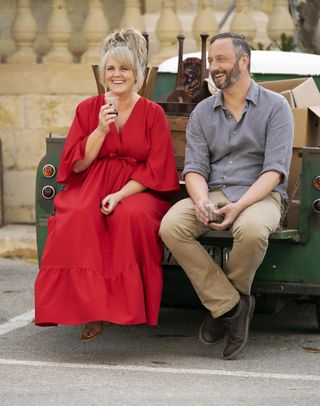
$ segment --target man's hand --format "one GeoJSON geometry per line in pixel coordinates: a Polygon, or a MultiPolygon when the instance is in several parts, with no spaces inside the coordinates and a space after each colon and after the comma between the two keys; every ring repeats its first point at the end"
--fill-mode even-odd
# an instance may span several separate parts
{"type": "Polygon", "coordinates": [[[224,216],[222,223],[209,223],[210,227],[215,230],[224,230],[230,228],[234,222],[241,212],[242,211],[240,206],[237,202],[235,203],[230,203],[219,209],[215,211],[215,214],[219,215],[224,216]]]}
{"type": "Polygon", "coordinates": [[[205,204],[210,204],[210,201],[208,200],[199,200],[195,205],[195,212],[197,220],[202,223],[206,225],[207,225],[209,220],[208,213],[205,207],[205,204]]]}

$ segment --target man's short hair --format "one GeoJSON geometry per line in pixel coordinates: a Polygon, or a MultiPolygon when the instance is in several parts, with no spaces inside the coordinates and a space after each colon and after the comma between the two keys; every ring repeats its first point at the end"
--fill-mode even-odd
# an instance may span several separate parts
{"type": "Polygon", "coordinates": [[[222,39],[229,38],[232,40],[237,58],[239,58],[244,54],[248,55],[249,60],[248,69],[249,73],[250,71],[251,57],[251,50],[250,46],[243,35],[237,34],[230,32],[224,32],[226,33],[221,33],[216,35],[212,37],[210,41],[210,45],[217,40],[222,39]]]}

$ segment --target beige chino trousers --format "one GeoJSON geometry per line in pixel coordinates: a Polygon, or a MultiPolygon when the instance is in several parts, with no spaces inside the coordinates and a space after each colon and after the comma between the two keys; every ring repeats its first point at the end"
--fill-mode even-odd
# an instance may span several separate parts
{"type": "MultiPolygon", "coordinates": [[[[203,305],[210,311],[213,317],[219,317],[234,307],[239,301],[239,292],[246,295],[250,294],[253,278],[265,255],[268,245],[269,235],[278,228],[281,215],[281,199],[279,193],[272,192],[265,198],[242,211],[230,229],[233,236],[233,246],[224,270],[216,263],[201,244],[197,241],[198,237],[212,228],[199,222],[195,215],[195,206],[191,198],[182,199],[172,207],[163,218],[160,229],[160,234],[164,242],[188,276],[203,305]]],[[[224,205],[230,202],[221,190],[209,191],[209,198],[212,202],[224,205]]]]}

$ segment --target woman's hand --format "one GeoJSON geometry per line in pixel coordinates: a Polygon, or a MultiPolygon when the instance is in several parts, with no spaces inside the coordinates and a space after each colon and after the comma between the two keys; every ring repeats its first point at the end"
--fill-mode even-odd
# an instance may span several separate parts
{"type": "Polygon", "coordinates": [[[101,202],[101,212],[106,215],[108,215],[112,213],[118,204],[123,198],[123,197],[120,192],[115,193],[111,194],[110,194],[105,197],[101,202]]]}
{"type": "Polygon", "coordinates": [[[88,168],[98,155],[101,147],[110,128],[110,124],[116,120],[118,113],[113,106],[104,104],[106,105],[101,106],[98,117],[99,121],[97,128],[89,135],[86,145],[85,150],[85,154],[84,158],[76,161],[73,166],[73,172],[78,173],[88,168]]]}
{"type": "Polygon", "coordinates": [[[143,192],[147,188],[135,180],[131,179],[118,192],[107,195],[101,202],[101,210],[103,214],[108,215],[112,213],[120,201],[126,198],[135,194],[143,192]]]}
{"type": "Polygon", "coordinates": [[[100,107],[99,118],[99,123],[97,129],[101,133],[105,134],[109,131],[111,123],[115,122],[116,118],[117,118],[118,112],[114,107],[113,105],[104,105],[100,107]]]}

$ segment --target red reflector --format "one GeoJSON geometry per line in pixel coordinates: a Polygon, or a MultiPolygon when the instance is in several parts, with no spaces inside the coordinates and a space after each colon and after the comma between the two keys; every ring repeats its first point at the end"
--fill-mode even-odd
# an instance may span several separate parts
{"type": "Polygon", "coordinates": [[[42,196],[46,199],[52,199],[55,195],[55,190],[52,186],[48,185],[44,187],[43,186],[42,192],[42,196]]]}
{"type": "Polygon", "coordinates": [[[44,177],[48,178],[52,178],[56,173],[56,168],[51,164],[47,164],[42,168],[42,172],[44,176],[44,177]]]}
{"type": "Polygon", "coordinates": [[[320,190],[320,176],[318,176],[314,178],[313,183],[314,187],[319,190],[320,190]]]}
{"type": "Polygon", "coordinates": [[[313,204],[313,208],[316,213],[320,213],[320,199],[318,199],[314,201],[313,204]]]}

